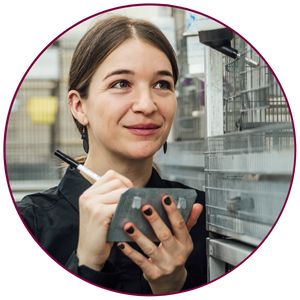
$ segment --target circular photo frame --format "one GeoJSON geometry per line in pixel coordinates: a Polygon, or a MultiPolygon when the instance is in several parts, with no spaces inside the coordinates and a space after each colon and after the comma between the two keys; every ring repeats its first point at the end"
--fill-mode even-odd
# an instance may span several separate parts
{"type": "MultiPolygon", "coordinates": [[[[54,266],[63,273],[74,280],[92,289],[115,296],[134,299],[164,299],[184,296],[203,291],[218,284],[231,277],[246,266],[261,252],[274,236],[285,217],[293,197],[297,180],[299,163],[299,133],[294,106],[286,86],[275,66],[262,49],[247,35],[241,30],[221,17],[195,6],[166,1],[139,1],[133,2],[119,3],[100,8],[80,16],[57,31],[41,45],[24,66],[12,89],[4,114],[1,133],[1,165],[3,180],[7,197],[16,219],[29,240],[40,253],[45,258],[54,266]],[[61,264],[49,254],[37,240],[24,221],[16,205],[16,200],[12,191],[11,178],[14,178],[12,169],[8,170],[8,164],[6,160],[9,156],[8,139],[8,129],[12,114],[17,110],[20,103],[17,97],[19,90],[26,78],[43,78],[43,69],[38,67],[38,62],[43,60],[43,55],[47,49],[52,49],[48,53],[47,59],[57,60],[57,49],[53,47],[58,40],[68,35],[70,41],[75,34],[84,34],[93,22],[93,20],[106,13],[110,14],[125,9],[144,9],[144,15],[151,14],[151,8],[158,7],[169,9],[174,8],[190,12],[184,16],[186,29],[184,33],[186,37],[194,37],[198,31],[195,16],[200,15],[204,17],[201,22],[214,21],[214,25],[219,24],[223,28],[228,29],[245,42],[257,53],[275,79],[281,90],[287,105],[293,131],[293,168],[290,183],[286,195],[286,199],[273,226],[258,244],[256,240],[250,247],[256,245],[254,251],[239,263],[223,274],[212,279],[202,285],[175,293],[154,295],[144,294],[136,294],[117,291],[95,284],[77,275],[61,264]]],[[[217,50],[224,55],[231,57],[226,65],[229,71],[239,67],[237,62],[244,60],[249,68],[254,67],[257,62],[250,57],[239,55],[229,42],[225,31],[219,36],[215,37],[213,41],[211,36],[197,36],[207,48],[217,50]],[[221,45],[217,44],[222,38],[226,41],[221,45]]],[[[33,123],[39,123],[44,122],[45,126],[49,126],[51,140],[51,133],[59,105],[55,96],[47,94],[42,105],[37,114],[35,109],[40,101],[39,97],[31,97],[26,109],[33,123]],[[39,119],[43,114],[42,121],[39,119]]],[[[189,58],[191,67],[187,73],[193,74],[195,68],[202,68],[201,74],[209,69],[192,55],[201,48],[194,47],[194,40],[190,39],[191,54],[189,58]]],[[[242,205],[253,205],[251,200],[244,202],[237,196],[226,201],[228,211],[236,213],[242,205]]],[[[213,236],[226,235],[227,231],[217,230],[213,219],[208,216],[208,220],[212,225],[207,227],[213,236]]],[[[247,246],[247,240],[239,239],[241,235],[234,233],[231,239],[238,239],[240,243],[247,246]]],[[[53,80],[57,79],[58,70],[48,66],[53,80]]],[[[194,76],[180,78],[182,84],[188,85],[194,76]]],[[[201,115],[201,110],[194,110],[193,116],[201,115]]],[[[176,43],[176,38],[170,34],[170,42],[176,43]]],[[[212,29],[208,23],[206,30],[216,30],[218,26],[212,29]]],[[[256,176],[250,172],[247,176],[256,176]]],[[[237,128],[242,125],[234,123],[237,128]]],[[[157,17],[157,25],[161,21],[157,17]]],[[[215,157],[216,161],[223,158],[215,157]]],[[[207,248],[211,251],[216,248],[207,248]]],[[[165,33],[168,35],[169,27],[165,33]]],[[[69,48],[74,47],[69,43],[69,48]]],[[[210,50],[207,50],[206,55],[208,55],[210,50]]],[[[212,212],[209,208],[206,212],[212,212]]],[[[209,167],[204,167],[209,171],[209,167]]]]}

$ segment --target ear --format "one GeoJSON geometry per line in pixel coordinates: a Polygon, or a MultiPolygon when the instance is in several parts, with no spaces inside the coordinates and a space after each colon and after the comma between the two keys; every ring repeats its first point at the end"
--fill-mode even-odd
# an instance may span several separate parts
{"type": "Polygon", "coordinates": [[[88,120],[87,116],[85,112],[85,101],[87,100],[82,99],[79,94],[76,90],[71,90],[68,94],[68,104],[73,115],[75,119],[77,119],[81,124],[85,126],[89,123],[88,120]]]}

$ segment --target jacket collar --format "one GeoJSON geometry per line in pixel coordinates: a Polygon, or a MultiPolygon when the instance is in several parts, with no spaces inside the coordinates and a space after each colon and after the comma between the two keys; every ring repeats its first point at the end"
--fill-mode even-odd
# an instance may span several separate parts
{"type": "Polygon", "coordinates": [[[58,188],[61,193],[73,207],[75,207],[78,212],[79,210],[79,206],[78,201],[81,194],[92,185],[92,184],[75,169],[76,168],[68,167],[64,176],[58,186],[58,188]]]}
{"type": "MultiPolygon", "coordinates": [[[[87,189],[91,186],[91,183],[84,177],[74,168],[68,167],[64,176],[58,186],[58,188],[61,193],[74,208],[79,212],[79,206],[78,201],[81,194],[87,189]]],[[[156,170],[152,167],[152,173],[150,179],[145,187],[154,188],[154,187],[159,188],[163,188],[167,187],[156,170]]]]}

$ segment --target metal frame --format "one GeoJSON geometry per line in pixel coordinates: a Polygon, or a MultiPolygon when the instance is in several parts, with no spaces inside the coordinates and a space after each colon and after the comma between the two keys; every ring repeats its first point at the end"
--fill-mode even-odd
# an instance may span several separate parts
{"type": "Polygon", "coordinates": [[[285,100],[282,94],[273,91],[277,86],[269,71],[265,75],[268,66],[263,66],[252,70],[248,65],[244,72],[241,68],[249,50],[242,53],[244,59],[225,65],[233,70],[226,70],[235,76],[233,82],[225,81],[231,84],[228,88],[231,93],[223,95],[223,72],[223,55],[214,50],[205,46],[206,136],[205,171],[205,189],[207,196],[207,211],[206,220],[209,236],[207,240],[208,280],[213,280],[223,275],[228,271],[228,267],[236,266],[248,257],[261,242],[268,233],[279,214],[289,189],[290,179],[294,161],[293,138],[288,108],[281,103],[285,100]],[[266,97],[274,102],[267,107],[264,103],[266,97]],[[269,191],[270,183],[275,184],[279,191],[274,188],[269,191]],[[265,76],[261,84],[255,76],[265,76]],[[244,99],[249,100],[249,105],[244,107],[244,99]],[[249,112],[249,119],[245,118],[245,112],[249,112]],[[243,116],[244,120],[236,118],[236,113],[239,117],[243,116]],[[253,197],[248,197],[254,189],[253,197]],[[276,193],[273,200],[271,192],[276,193]],[[240,69],[236,76],[235,69],[240,69]],[[279,111],[283,115],[279,119],[279,111]],[[267,113],[261,113],[267,108],[267,113]],[[224,100],[226,109],[224,114],[224,100]],[[237,77],[242,74],[244,78],[237,77]],[[245,147],[239,142],[244,142],[245,147]],[[227,128],[228,122],[231,127],[227,128]],[[237,141],[235,145],[233,138],[237,141]]]}
{"type": "Polygon", "coordinates": [[[208,276],[208,281],[211,281],[225,274],[227,270],[226,265],[229,264],[232,266],[236,266],[246,259],[256,248],[246,245],[242,244],[232,240],[227,239],[223,239],[207,238],[207,248],[208,270],[207,274],[208,276]]]}

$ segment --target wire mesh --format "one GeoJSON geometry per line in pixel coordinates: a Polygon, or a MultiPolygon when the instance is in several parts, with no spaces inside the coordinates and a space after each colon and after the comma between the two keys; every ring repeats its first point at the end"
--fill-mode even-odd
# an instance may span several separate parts
{"type": "Polygon", "coordinates": [[[267,234],[276,220],[282,209],[290,187],[294,163],[294,138],[292,124],[279,123],[240,132],[234,132],[206,139],[205,171],[206,175],[205,184],[207,215],[207,225],[223,230],[223,234],[230,235],[238,234],[237,239],[242,238],[249,243],[249,237],[261,241],[267,234]]]}
{"type": "MultiPolygon", "coordinates": [[[[55,147],[55,125],[52,123],[45,123],[35,124],[29,112],[29,104],[30,99],[52,99],[48,97],[54,96],[57,97],[58,87],[58,82],[47,80],[25,80],[16,97],[9,120],[6,139],[6,161],[9,180],[36,179],[46,176],[52,178],[57,176],[53,173],[48,171],[50,166],[46,163],[55,147]],[[24,172],[25,168],[29,172],[24,172]]],[[[40,115],[42,111],[38,110],[36,114],[40,115]]]]}
{"type": "Polygon", "coordinates": [[[205,133],[205,96],[204,79],[199,67],[199,74],[191,73],[190,66],[195,63],[196,64],[194,55],[199,55],[198,50],[191,48],[194,43],[199,44],[197,35],[195,37],[186,35],[187,28],[185,10],[172,8],[173,16],[175,19],[176,33],[177,55],[179,71],[179,79],[177,85],[177,111],[174,119],[173,128],[174,141],[189,141],[193,140],[204,139],[205,133]],[[190,38],[196,38],[196,41],[189,41],[190,38]]]}
{"type": "Polygon", "coordinates": [[[287,103],[279,84],[272,72],[262,58],[256,53],[254,49],[241,38],[236,35],[233,42],[234,47],[240,54],[238,61],[228,57],[224,57],[224,129],[225,133],[260,127],[268,124],[280,122],[290,122],[291,118],[287,103]],[[257,63],[256,66],[249,64],[249,60],[257,63]]]}
{"type": "Polygon", "coordinates": [[[206,138],[205,166],[205,184],[207,215],[207,229],[222,234],[250,244],[257,245],[268,233],[278,217],[286,199],[291,183],[294,164],[294,135],[290,112],[286,100],[278,82],[269,67],[253,48],[240,37],[235,35],[232,46],[237,50],[240,56],[235,60],[223,55],[223,111],[224,135],[206,138]]]}
{"type": "Polygon", "coordinates": [[[28,75],[22,83],[15,98],[9,118],[6,137],[6,160],[7,174],[10,182],[21,181],[28,181],[57,180],[61,178],[62,174],[60,163],[53,154],[57,148],[73,156],[80,156],[84,154],[82,149],[80,136],[75,127],[67,102],[67,83],[70,64],[73,52],[78,41],[76,40],[67,40],[61,39],[49,48],[49,53],[53,48],[57,49],[58,58],[52,62],[47,55],[47,50],[44,55],[46,59],[41,58],[37,62],[37,67],[28,73],[28,75]],[[54,68],[53,63],[58,71],[57,79],[52,77],[49,68],[54,68]]]}
{"type": "Polygon", "coordinates": [[[186,34],[187,28],[186,19],[186,15],[184,10],[172,8],[173,16],[175,20],[176,34],[177,56],[179,72],[179,79],[177,85],[177,110],[173,124],[171,137],[168,141],[168,150],[166,156],[162,151],[158,151],[154,158],[161,171],[162,177],[169,180],[177,181],[200,190],[204,190],[204,183],[205,179],[204,172],[204,148],[205,126],[205,95],[204,80],[201,68],[197,69],[198,73],[191,74],[189,63],[199,63],[194,60],[188,59],[196,53],[195,46],[189,55],[188,40],[190,37],[195,38],[199,44],[197,36],[190,36],[186,34]]]}
{"type": "Polygon", "coordinates": [[[176,141],[185,140],[190,140],[203,139],[205,135],[205,125],[204,90],[204,82],[197,78],[182,78],[179,89],[182,90],[177,98],[177,110],[175,119],[174,124],[174,136],[176,141]]]}

